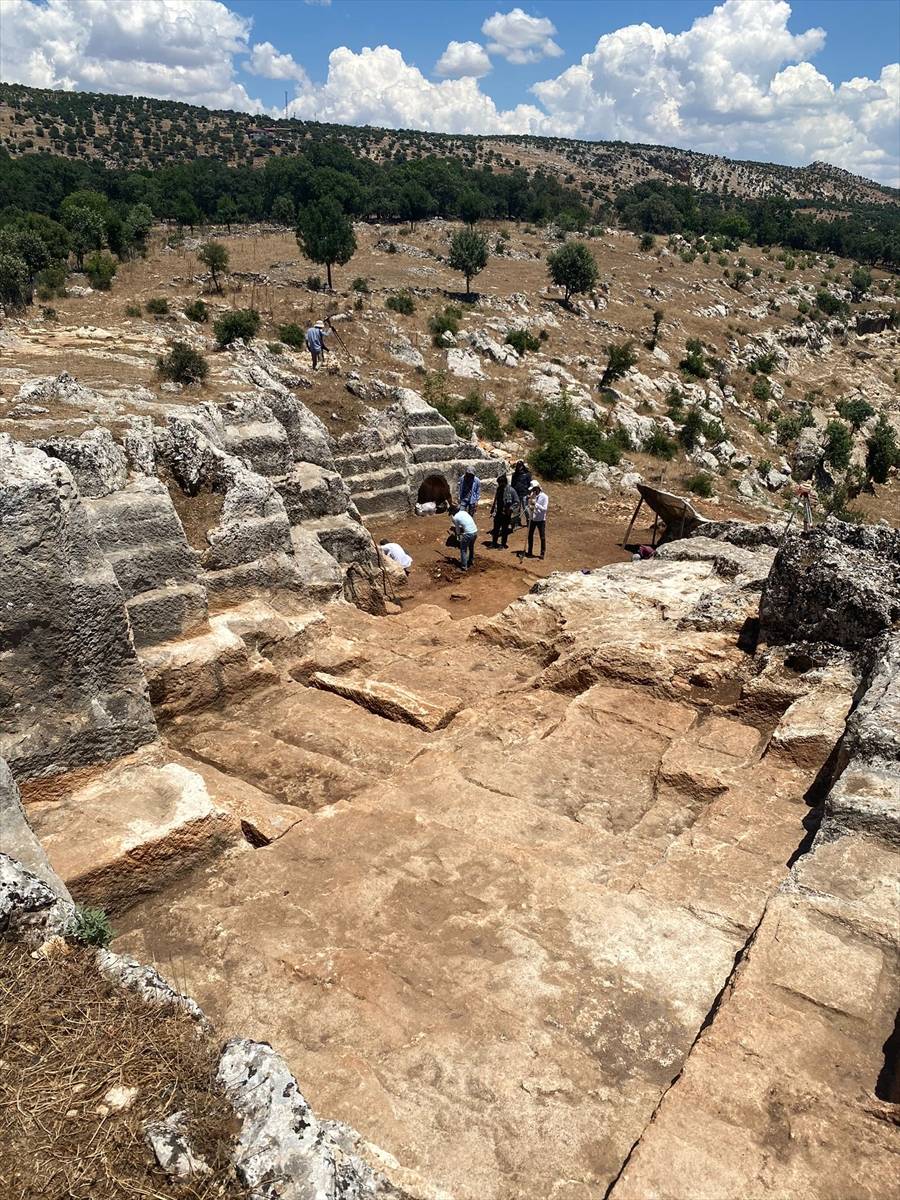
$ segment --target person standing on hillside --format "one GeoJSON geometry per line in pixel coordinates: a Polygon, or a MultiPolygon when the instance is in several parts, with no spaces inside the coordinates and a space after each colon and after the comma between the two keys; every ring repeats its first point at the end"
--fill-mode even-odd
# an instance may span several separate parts
{"type": "Polygon", "coordinates": [[[540,559],[544,559],[546,547],[545,529],[549,504],[549,499],[538,482],[533,482],[529,489],[529,503],[528,507],[529,517],[527,557],[534,557],[533,548],[535,532],[539,534],[540,546],[540,559]]]}
{"type": "Polygon", "coordinates": [[[312,370],[317,370],[320,356],[324,361],[327,350],[325,343],[325,337],[327,336],[326,327],[323,321],[319,320],[307,330],[305,340],[312,359],[312,370]]]}
{"type": "Polygon", "coordinates": [[[468,468],[461,477],[459,484],[458,503],[470,516],[474,517],[480,498],[481,482],[472,470],[468,468]]]}

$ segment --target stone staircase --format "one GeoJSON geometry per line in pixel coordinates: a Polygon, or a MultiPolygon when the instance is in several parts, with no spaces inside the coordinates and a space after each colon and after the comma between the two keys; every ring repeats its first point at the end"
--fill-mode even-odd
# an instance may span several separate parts
{"type": "Polygon", "coordinates": [[[370,521],[407,514],[415,506],[419,485],[430,474],[444,475],[453,492],[463,471],[470,468],[489,486],[504,467],[502,462],[492,459],[477,446],[460,438],[450,423],[416,393],[408,389],[398,389],[398,403],[384,415],[383,427],[366,428],[340,438],[335,453],[335,466],[343,478],[361,515],[370,521]]]}
{"type": "Polygon", "coordinates": [[[200,579],[199,556],[190,547],[167,490],[158,479],[140,478],[121,491],[83,501],[94,535],[124,594],[135,646],[144,647],[187,636],[207,626],[207,590],[200,579]]]}

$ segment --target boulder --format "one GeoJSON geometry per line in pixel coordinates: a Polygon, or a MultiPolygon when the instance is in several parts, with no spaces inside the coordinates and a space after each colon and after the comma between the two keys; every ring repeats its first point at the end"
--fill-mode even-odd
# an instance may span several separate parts
{"type": "Polygon", "coordinates": [[[37,449],[21,446],[0,434],[0,550],[4,601],[0,616],[0,639],[6,648],[0,664],[0,752],[18,779],[54,774],[120,756],[156,738],[156,728],[143,676],[136,656],[121,588],[98,546],[68,466],[37,449]]]}
{"type": "Polygon", "coordinates": [[[769,642],[820,641],[851,649],[859,649],[870,639],[889,631],[900,616],[900,532],[891,529],[851,526],[830,518],[824,525],[788,535],[775,558],[760,604],[761,631],[769,642]]]}
{"type": "Polygon", "coordinates": [[[65,463],[69,468],[75,480],[80,494],[85,497],[101,497],[121,489],[126,484],[128,464],[125,452],[115,442],[107,428],[93,429],[77,438],[69,437],[55,437],[31,443],[49,455],[65,463]]]}
{"type": "Polygon", "coordinates": [[[362,1159],[344,1149],[335,1136],[342,1127],[320,1124],[283,1059],[267,1044],[236,1038],[225,1045],[216,1074],[241,1124],[234,1150],[234,1164],[239,1181],[259,1200],[364,1200],[377,1196],[379,1178],[362,1159]]]}
{"type": "Polygon", "coordinates": [[[797,480],[805,481],[811,479],[823,457],[824,449],[824,433],[815,426],[810,426],[801,430],[792,456],[792,473],[797,480]]]}
{"type": "Polygon", "coordinates": [[[458,377],[476,379],[484,379],[485,377],[480,358],[474,352],[458,348],[452,348],[447,351],[447,366],[449,371],[458,377]]]}
{"type": "Polygon", "coordinates": [[[65,934],[74,916],[74,908],[70,901],[61,898],[52,887],[17,860],[4,853],[0,853],[0,939],[23,940],[40,943],[54,936],[65,934]]]}
{"type": "Polygon", "coordinates": [[[394,360],[414,369],[420,369],[424,370],[425,364],[424,356],[413,344],[407,336],[397,335],[390,340],[387,347],[389,353],[394,360]]]}
{"type": "Polygon", "coordinates": [[[610,424],[619,429],[624,433],[632,450],[639,451],[645,446],[652,436],[656,428],[655,422],[652,418],[638,414],[633,408],[626,404],[619,402],[614,407],[609,415],[610,424]]]}
{"type": "Polygon", "coordinates": [[[26,816],[20,800],[19,790],[6,762],[0,758],[0,852],[13,858],[47,885],[61,900],[70,902],[71,898],[65,885],[51,867],[43,847],[34,832],[26,816]]]}

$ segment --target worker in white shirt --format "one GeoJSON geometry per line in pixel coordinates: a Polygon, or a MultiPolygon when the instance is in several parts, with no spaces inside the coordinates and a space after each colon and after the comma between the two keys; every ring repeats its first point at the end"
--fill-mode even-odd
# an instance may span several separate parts
{"type": "Polygon", "coordinates": [[[535,532],[539,534],[540,544],[540,559],[544,559],[546,546],[545,529],[549,503],[549,499],[538,482],[533,482],[530,486],[528,494],[528,511],[529,517],[527,557],[534,557],[533,548],[535,532]]]}
{"type": "Polygon", "coordinates": [[[379,543],[379,547],[382,552],[396,562],[408,573],[413,563],[413,559],[403,548],[400,544],[383,539],[379,543]]]}
{"type": "Polygon", "coordinates": [[[452,517],[453,530],[456,534],[459,544],[460,564],[461,570],[467,570],[474,562],[474,547],[478,530],[474,519],[466,508],[460,506],[452,517]]]}

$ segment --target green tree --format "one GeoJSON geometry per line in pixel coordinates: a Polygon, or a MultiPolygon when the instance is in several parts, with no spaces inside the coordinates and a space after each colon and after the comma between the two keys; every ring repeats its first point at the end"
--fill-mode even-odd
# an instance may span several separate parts
{"type": "Polygon", "coordinates": [[[83,268],[85,254],[102,248],[105,236],[105,223],[96,209],[85,207],[73,207],[64,212],[64,220],[70,232],[72,249],[76,259],[76,264],[79,269],[83,268]]]}
{"type": "Polygon", "coordinates": [[[0,304],[5,308],[19,310],[32,301],[27,264],[21,257],[7,252],[0,251],[0,304]]]}
{"type": "Polygon", "coordinates": [[[228,249],[221,242],[211,241],[204,244],[198,251],[198,259],[209,269],[215,290],[220,293],[219,273],[227,272],[229,261],[228,249]]]}
{"type": "Polygon", "coordinates": [[[839,400],[836,405],[837,412],[849,422],[854,431],[858,429],[876,413],[874,407],[861,396],[839,400]]]}
{"type": "Polygon", "coordinates": [[[296,235],[301,252],[313,262],[325,265],[327,274],[327,286],[332,291],[332,265],[337,264],[344,265],[351,259],[357,245],[351,222],[337,202],[330,198],[325,198],[303,209],[300,214],[296,235]]]}
{"type": "Polygon", "coordinates": [[[295,207],[293,201],[289,195],[283,193],[276,196],[272,206],[271,215],[273,222],[289,227],[295,224],[296,216],[295,207]]]}
{"type": "Polygon", "coordinates": [[[875,483],[884,484],[891,470],[900,465],[900,449],[897,444],[896,432],[882,413],[866,445],[866,471],[869,478],[875,483]]]}
{"type": "Polygon", "coordinates": [[[447,262],[450,268],[463,274],[466,280],[466,296],[470,295],[470,281],[487,266],[489,256],[487,239],[472,229],[466,228],[456,232],[451,239],[447,262]]]}
{"type": "Polygon", "coordinates": [[[167,354],[157,359],[157,371],[161,377],[182,384],[188,384],[205,380],[208,374],[208,365],[202,354],[195,350],[185,342],[175,341],[167,354]]]}
{"type": "Polygon", "coordinates": [[[232,225],[238,218],[238,210],[234,201],[231,196],[226,195],[221,197],[218,201],[216,209],[216,221],[220,224],[225,224],[230,234],[232,225]]]}
{"type": "Polygon", "coordinates": [[[142,256],[146,254],[148,240],[153,223],[153,211],[146,203],[138,203],[129,208],[124,224],[123,239],[130,253],[142,256]]]}
{"type": "Polygon", "coordinates": [[[635,351],[633,341],[628,340],[621,344],[612,344],[608,346],[608,362],[599,382],[599,387],[603,389],[609,386],[634,366],[637,361],[637,355],[635,351]]]}
{"type": "Polygon", "coordinates": [[[856,266],[850,276],[850,285],[852,296],[854,302],[859,302],[872,285],[872,276],[871,271],[862,266],[856,266]]]}
{"type": "Polygon", "coordinates": [[[50,265],[51,261],[50,253],[42,238],[34,230],[27,227],[8,227],[0,231],[0,252],[10,254],[23,260],[28,270],[29,283],[33,284],[35,275],[50,265]]]}
{"type": "Polygon", "coordinates": [[[115,258],[106,251],[95,251],[87,259],[85,263],[85,271],[93,287],[99,290],[109,290],[113,279],[116,274],[118,265],[115,258]]]}
{"type": "Polygon", "coordinates": [[[567,303],[572,295],[588,292],[595,286],[598,276],[597,265],[589,246],[585,242],[575,240],[567,242],[547,258],[548,271],[553,284],[564,288],[564,298],[567,303]]]}
{"type": "Polygon", "coordinates": [[[835,471],[842,472],[849,467],[853,444],[851,431],[843,421],[833,420],[827,423],[825,434],[825,445],[824,458],[835,471]]]}
{"type": "Polygon", "coordinates": [[[473,189],[469,189],[461,195],[459,203],[459,215],[466,224],[472,228],[484,214],[485,206],[483,195],[473,189]]]}

